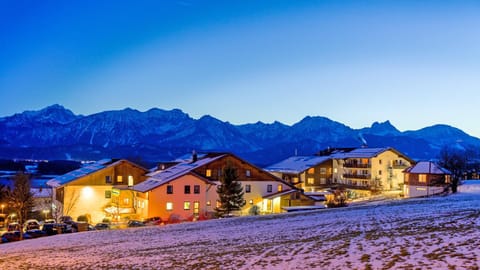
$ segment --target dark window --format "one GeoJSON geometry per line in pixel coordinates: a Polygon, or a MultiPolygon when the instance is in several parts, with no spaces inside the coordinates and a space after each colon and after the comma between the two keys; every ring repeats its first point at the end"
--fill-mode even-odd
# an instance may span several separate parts
{"type": "Polygon", "coordinates": [[[200,192],[200,185],[194,185],[194,194],[199,194],[200,192]]]}
{"type": "Polygon", "coordinates": [[[251,184],[250,186],[249,184],[245,186],[245,193],[250,193],[251,191],[251,184]]]}
{"type": "Polygon", "coordinates": [[[111,176],[105,176],[105,181],[107,184],[112,183],[111,176]]]}
{"type": "Polygon", "coordinates": [[[267,185],[267,192],[272,192],[272,185],[267,185]]]}
{"type": "Polygon", "coordinates": [[[167,194],[173,194],[173,185],[167,185],[167,194]]]}
{"type": "Polygon", "coordinates": [[[110,190],[106,190],[105,193],[105,198],[109,199],[110,197],[111,199],[111,191],[110,190]]]}
{"type": "Polygon", "coordinates": [[[186,194],[190,194],[191,193],[190,190],[190,185],[185,185],[184,188],[184,193],[186,194]]]}

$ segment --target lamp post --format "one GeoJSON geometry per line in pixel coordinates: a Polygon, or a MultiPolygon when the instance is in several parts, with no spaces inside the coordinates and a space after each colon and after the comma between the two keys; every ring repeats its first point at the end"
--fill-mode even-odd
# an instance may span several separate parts
{"type": "Polygon", "coordinates": [[[47,214],[48,216],[49,211],[50,210],[46,209],[42,211],[44,213],[45,217],[44,219],[46,220],[47,218],[47,214]]]}

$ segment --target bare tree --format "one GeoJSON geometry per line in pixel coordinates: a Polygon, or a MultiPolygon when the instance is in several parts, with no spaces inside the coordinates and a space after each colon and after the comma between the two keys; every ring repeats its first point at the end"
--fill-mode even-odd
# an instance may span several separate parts
{"type": "Polygon", "coordinates": [[[71,196],[68,197],[68,201],[67,199],[66,201],[64,197],[63,210],[63,214],[66,216],[70,216],[73,209],[76,205],[79,199],[80,195],[77,190],[78,189],[73,189],[71,193],[71,196]]]}
{"type": "Polygon", "coordinates": [[[451,187],[453,193],[456,193],[457,191],[458,184],[461,178],[467,167],[468,159],[468,152],[456,149],[444,145],[440,152],[439,159],[439,165],[450,171],[453,174],[451,175],[452,179],[451,187]]]}
{"type": "Polygon", "coordinates": [[[14,177],[14,185],[13,190],[10,190],[7,192],[9,201],[11,207],[17,214],[20,225],[20,239],[23,239],[23,225],[27,218],[29,212],[33,209],[34,205],[34,195],[31,191],[30,176],[21,172],[14,177]]]}

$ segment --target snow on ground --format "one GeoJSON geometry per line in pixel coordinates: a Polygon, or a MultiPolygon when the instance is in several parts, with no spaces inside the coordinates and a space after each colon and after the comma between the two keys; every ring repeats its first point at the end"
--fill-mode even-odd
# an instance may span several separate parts
{"type": "Polygon", "coordinates": [[[0,245],[0,269],[478,269],[480,262],[480,181],[467,181],[455,195],[417,199],[400,200],[339,209],[328,209],[309,212],[253,217],[243,217],[155,227],[134,228],[121,230],[84,232],[75,234],[66,234],[0,245]]]}

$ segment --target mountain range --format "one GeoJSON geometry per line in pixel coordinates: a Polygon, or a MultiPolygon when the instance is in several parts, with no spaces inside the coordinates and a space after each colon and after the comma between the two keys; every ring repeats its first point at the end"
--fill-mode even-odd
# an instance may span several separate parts
{"type": "Polygon", "coordinates": [[[414,159],[433,159],[437,157],[441,148],[446,145],[460,149],[479,149],[480,139],[469,135],[457,128],[445,125],[436,125],[418,130],[401,132],[388,121],[381,123],[375,122],[369,128],[353,129],[343,124],[324,117],[316,116],[309,116],[290,126],[279,122],[236,125],[215,118],[208,115],[195,119],[178,109],[164,110],[156,108],[143,112],[128,108],[122,110],[102,112],[85,116],[76,114],[60,105],[53,105],[37,111],[27,111],[0,118],[0,158],[97,160],[105,157],[138,159],[149,162],[171,160],[190,152],[225,151],[232,152],[259,166],[269,165],[292,155],[310,155],[328,147],[359,147],[366,144],[370,147],[393,147],[414,159]]]}

